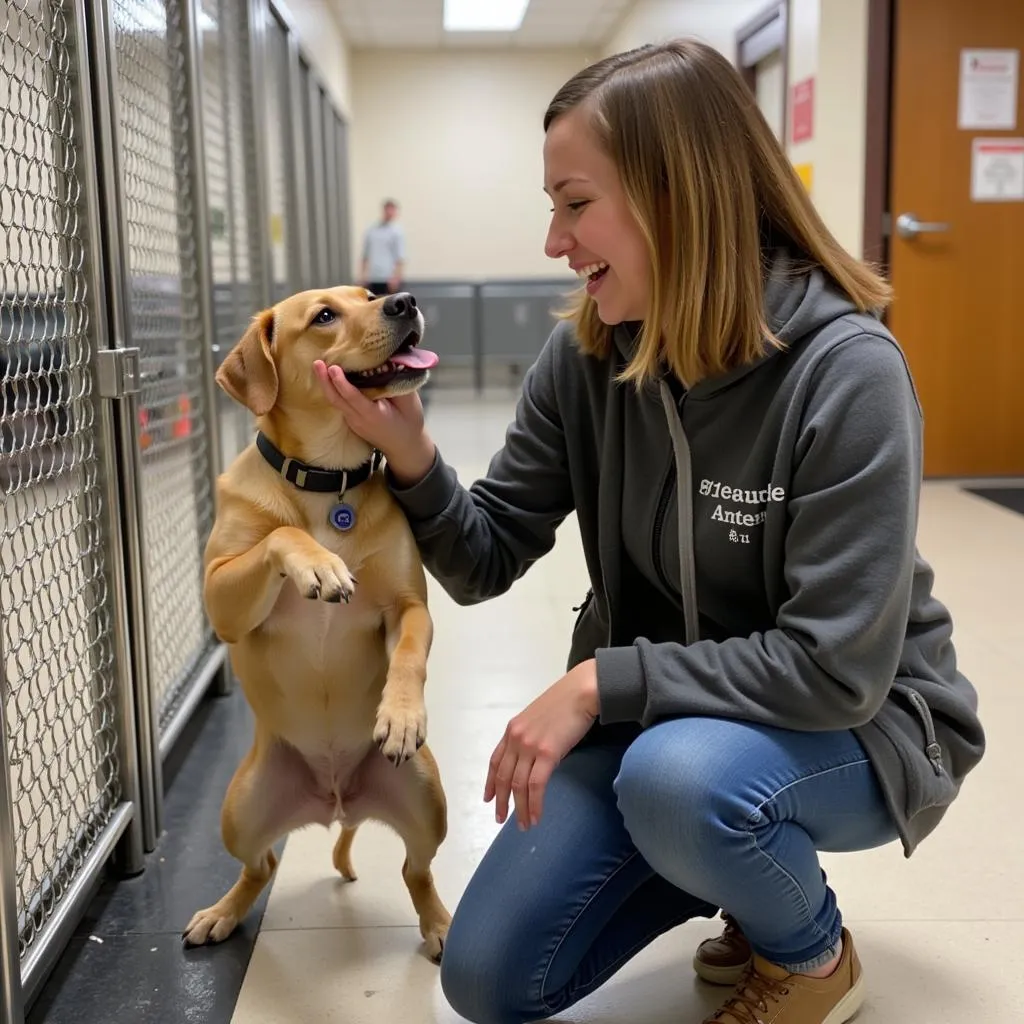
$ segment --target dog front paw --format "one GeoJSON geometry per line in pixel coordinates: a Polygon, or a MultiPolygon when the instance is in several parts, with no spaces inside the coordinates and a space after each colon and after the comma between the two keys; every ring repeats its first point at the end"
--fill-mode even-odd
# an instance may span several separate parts
{"type": "Polygon", "coordinates": [[[354,592],[357,581],[351,573],[343,560],[324,549],[314,555],[303,553],[291,553],[284,560],[284,572],[294,583],[300,594],[311,600],[317,599],[332,603],[349,602],[354,592]]]}
{"type": "Polygon", "coordinates": [[[414,706],[398,706],[382,704],[377,713],[376,722],[373,738],[378,747],[387,759],[397,766],[412,757],[425,741],[426,735],[426,708],[421,704],[414,706]]]}

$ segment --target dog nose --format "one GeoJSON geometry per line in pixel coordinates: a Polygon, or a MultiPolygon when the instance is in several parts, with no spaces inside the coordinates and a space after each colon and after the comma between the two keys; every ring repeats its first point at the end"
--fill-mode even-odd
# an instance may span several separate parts
{"type": "Polygon", "coordinates": [[[416,316],[417,308],[416,300],[410,293],[401,292],[387,296],[384,301],[383,312],[385,316],[397,319],[412,319],[416,316]]]}

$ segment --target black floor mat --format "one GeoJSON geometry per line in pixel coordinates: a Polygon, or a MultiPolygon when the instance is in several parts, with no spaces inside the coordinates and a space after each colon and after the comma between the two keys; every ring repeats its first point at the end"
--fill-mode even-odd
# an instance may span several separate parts
{"type": "Polygon", "coordinates": [[[220,945],[190,950],[182,948],[181,931],[195,910],[218,899],[238,877],[238,863],[223,849],[219,824],[220,808],[228,783],[252,742],[253,717],[238,687],[229,697],[204,699],[165,766],[165,830],[142,875],[129,879],[108,878],[99,890],[28,1017],[28,1024],[178,1024],[184,1022],[227,1024],[231,1020],[271,887],[267,887],[233,935],[220,945]]]}
{"type": "Polygon", "coordinates": [[[993,502],[1020,514],[1024,515],[1024,487],[993,487],[991,488],[965,488],[968,492],[993,502]]]}

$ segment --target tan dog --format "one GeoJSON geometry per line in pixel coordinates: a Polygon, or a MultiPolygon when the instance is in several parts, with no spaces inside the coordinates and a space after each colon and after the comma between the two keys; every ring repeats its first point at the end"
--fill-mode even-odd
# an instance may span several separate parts
{"type": "Polygon", "coordinates": [[[205,552],[205,603],[214,632],[230,646],[232,665],[256,718],[255,743],[231,780],[222,810],[222,835],[227,850],[244,864],[238,882],[215,906],[198,912],[183,933],[186,946],[224,940],[249,910],[277,866],[271,845],[295,828],[340,821],[343,827],[333,855],[334,866],[347,880],[355,879],[350,852],[355,829],[366,818],[381,821],[396,829],[407,847],[403,875],[417,913],[428,956],[439,960],[451,918],[434,887],[430,866],[447,828],[446,802],[437,766],[425,743],[424,676],[434,628],[426,603],[426,578],[406,518],[390,496],[369,445],[351,433],[340,414],[325,400],[313,369],[315,359],[339,366],[372,399],[421,387],[438,357],[415,347],[423,334],[423,318],[409,294],[373,300],[363,288],[341,287],[297,294],[259,315],[217,372],[217,383],[255,414],[262,435],[235,460],[218,481],[216,520],[205,552]]]}

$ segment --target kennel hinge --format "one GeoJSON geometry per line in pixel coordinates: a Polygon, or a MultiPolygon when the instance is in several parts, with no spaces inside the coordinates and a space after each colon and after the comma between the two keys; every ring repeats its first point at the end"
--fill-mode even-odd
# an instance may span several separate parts
{"type": "Polygon", "coordinates": [[[141,390],[141,372],[140,351],[138,347],[121,348],[102,350],[97,354],[97,374],[99,395],[103,398],[116,399],[138,394],[141,390]]]}

